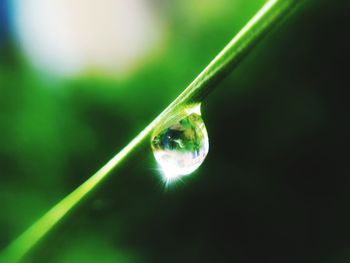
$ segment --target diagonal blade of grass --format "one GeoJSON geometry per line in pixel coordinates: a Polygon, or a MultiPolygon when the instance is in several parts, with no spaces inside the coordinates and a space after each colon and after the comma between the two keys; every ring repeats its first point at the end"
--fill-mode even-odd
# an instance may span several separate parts
{"type": "Polygon", "coordinates": [[[55,225],[60,222],[63,217],[75,207],[104,180],[111,174],[112,170],[121,164],[137,147],[150,138],[152,131],[158,127],[169,116],[188,103],[201,102],[208,93],[214,89],[216,84],[232,71],[239,63],[262,38],[275,26],[277,22],[293,9],[293,7],[302,0],[269,0],[244,27],[181,94],[158,116],[128,144],[99,170],[75,190],[65,197],[40,218],[29,228],[6,248],[3,252],[0,257],[1,262],[11,263],[20,261],[55,225]]]}

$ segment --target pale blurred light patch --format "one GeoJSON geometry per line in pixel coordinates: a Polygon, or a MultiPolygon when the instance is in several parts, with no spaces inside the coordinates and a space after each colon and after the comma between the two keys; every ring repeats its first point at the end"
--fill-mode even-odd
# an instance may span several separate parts
{"type": "Polygon", "coordinates": [[[126,74],[161,45],[163,35],[162,24],[156,11],[151,5],[149,0],[14,0],[14,25],[19,43],[32,63],[40,69],[57,75],[74,76],[90,73],[115,76],[126,74]]]}

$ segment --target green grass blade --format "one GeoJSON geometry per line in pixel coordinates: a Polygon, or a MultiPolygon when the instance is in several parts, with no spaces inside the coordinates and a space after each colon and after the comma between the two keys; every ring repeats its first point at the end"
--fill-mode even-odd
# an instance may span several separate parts
{"type": "Polygon", "coordinates": [[[211,62],[185,90],[158,116],[126,146],[91,177],[71,193],[65,197],[40,218],[28,229],[8,246],[1,255],[1,262],[11,263],[20,261],[55,225],[60,222],[63,217],[75,207],[104,180],[111,174],[112,170],[118,166],[140,145],[150,139],[153,130],[162,124],[170,115],[175,113],[179,108],[190,103],[201,102],[206,95],[215,88],[217,83],[230,73],[260,40],[275,26],[277,22],[293,9],[293,7],[301,0],[269,0],[246,25],[211,62]]]}

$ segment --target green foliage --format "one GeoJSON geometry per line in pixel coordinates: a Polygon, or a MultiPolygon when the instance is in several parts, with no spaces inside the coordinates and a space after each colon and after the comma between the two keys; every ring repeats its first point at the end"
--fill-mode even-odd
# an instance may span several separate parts
{"type": "MultiPolygon", "coordinates": [[[[4,155],[14,154],[19,172],[12,167],[6,169],[8,174],[13,173],[22,175],[16,178],[21,182],[16,186],[17,190],[23,188],[24,194],[33,196],[31,200],[21,199],[23,207],[30,203],[37,213],[25,218],[19,217],[16,210],[5,220],[12,223],[17,232],[32,221],[60,196],[79,183],[83,178],[74,179],[67,177],[92,171],[93,167],[84,167],[74,170],[69,162],[78,158],[89,161],[96,155],[102,161],[116,145],[120,144],[127,139],[128,130],[123,127],[132,126],[136,129],[144,124],[144,119],[149,117],[148,113],[157,111],[149,105],[163,105],[177,92],[176,88],[193,76],[209,57],[214,54],[214,49],[225,41],[224,33],[210,42],[207,48],[203,35],[217,30],[212,23],[212,28],[203,29],[191,37],[195,40],[192,48],[185,48],[188,42],[176,44],[172,43],[166,62],[161,63],[156,59],[144,73],[139,73],[135,79],[128,82],[121,82],[113,92],[109,89],[116,83],[112,80],[106,81],[87,79],[61,83],[60,81],[40,80],[23,64],[16,65],[23,76],[0,73],[1,81],[5,85],[13,85],[17,89],[1,89],[12,94],[1,96],[3,111],[11,114],[12,120],[2,116],[4,132],[10,140],[4,140],[2,149],[4,155]],[[123,122],[118,128],[118,136],[106,126],[116,120],[123,122]],[[19,98],[20,110],[5,102],[14,97],[19,98]],[[99,117],[104,118],[103,133],[90,126],[99,126],[99,117]],[[137,103],[140,99],[137,95],[147,92],[147,103],[137,103]],[[164,96],[160,89],[150,89],[157,86],[168,86],[167,96],[164,96]],[[100,153],[98,147],[102,144],[108,144],[107,149],[100,153]],[[65,179],[71,179],[73,183],[68,188],[65,184],[65,179]],[[51,198],[47,198],[48,192],[38,191],[41,189],[50,189],[51,198]],[[207,52],[197,48],[198,43],[202,43],[207,52]],[[150,76],[155,76],[145,85],[143,80],[150,76]],[[30,182],[33,189],[29,191],[25,186],[30,182]],[[178,54],[182,49],[186,50],[181,58],[178,54]],[[168,72],[177,72],[180,78],[168,72]],[[114,145],[113,136],[119,137],[114,145]],[[48,85],[52,86],[52,90],[46,89],[48,85]],[[94,116],[94,111],[98,111],[98,115],[94,116]]],[[[144,142],[148,143],[150,135],[168,117],[186,104],[200,101],[216,86],[217,82],[226,76],[243,58],[251,49],[297,1],[272,1],[273,5],[244,29],[230,43],[190,85],[186,90],[119,153],[93,176],[60,202],[17,240],[9,249],[11,257],[19,258],[33,247],[39,240],[104,179],[132,152],[144,142]]],[[[8,190],[1,193],[6,196],[15,190],[6,185],[1,186],[8,190]]],[[[222,30],[228,32],[229,19],[227,14],[222,30]]],[[[9,203],[16,204],[16,197],[11,197],[15,199],[9,203]]],[[[7,212],[12,209],[8,205],[7,212]]],[[[192,31],[187,33],[189,37],[192,31]]]]}

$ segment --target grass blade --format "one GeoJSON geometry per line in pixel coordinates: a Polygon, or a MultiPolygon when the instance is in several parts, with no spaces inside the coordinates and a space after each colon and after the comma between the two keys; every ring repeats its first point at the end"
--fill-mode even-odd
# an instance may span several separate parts
{"type": "Polygon", "coordinates": [[[185,105],[190,103],[201,102],[207,94],[215,88],[217,83],[230,73],[261,39],[288,13],[292,10],[294,6],[300,2],[300,0],[269,0],[246,25],[193,81],[172,103],[128,144],[99,170],[75,190],[65,197],[40,218],[28,229],[8,246],[2,253],[0,258],[1,262],[11,263],[20,261],[42,238],[85,198],[103,181],[111,174],[112,170],[121,164],[140,145],[150,139],[153,130],[157,128],[169,116],[185,105]]]}

